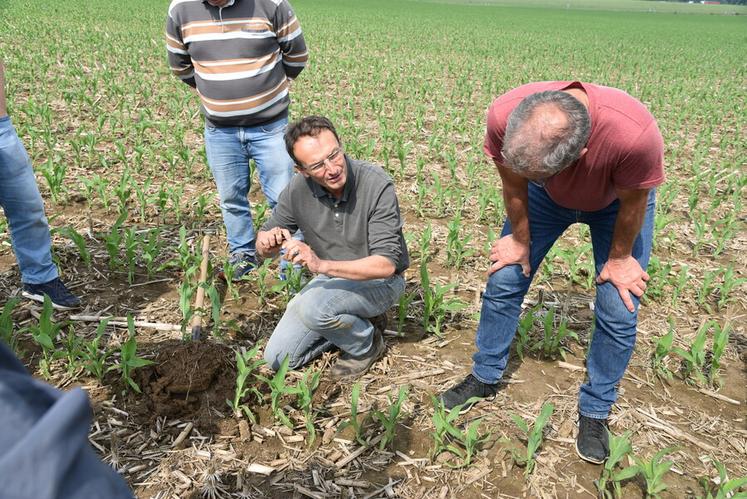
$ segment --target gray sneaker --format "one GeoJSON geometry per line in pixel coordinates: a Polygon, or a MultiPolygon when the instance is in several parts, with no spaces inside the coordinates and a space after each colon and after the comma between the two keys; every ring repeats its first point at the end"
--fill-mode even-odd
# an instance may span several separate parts
{"type": "Polygon", "coordinates": [[[356,378],[366,373],[374,363],[382,357],[386,350],[386,345],[383,339],[382,333],[379,329],[375,327],[372,345],[367,353],[357,357],[351,355],[343,352],[332,367],[330,373],[333,378],[342,379],[349,379],[356,378]]]}

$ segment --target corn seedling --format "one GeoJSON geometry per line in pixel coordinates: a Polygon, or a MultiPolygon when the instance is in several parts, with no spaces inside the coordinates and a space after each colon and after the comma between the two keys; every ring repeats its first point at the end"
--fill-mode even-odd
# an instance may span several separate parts
{"type": "Polygon", "coordinates": [[[267,295],[270,290],[267,284],[267,276],[269,275],[271,260],[266,258],[257,268],[254,273],[255,275],[255,281],[257,285],[258,303],[259,306],[264,306],[267,302],[267,295]]]}
{"type": "Polygon", "coordinates": [[[672,268],[672,262],[667,262],[666,264],[662,264],[660,259],[656,255],[652,255],[648,267],[647,271],[649,274],[650,278],[647,284],[646,292],[644,296],[644,300],[658,301],[663,296],[665,287],[669,282],[669,278],[672,268]]]}
{"type": "Polygon", "coordinates": [[[182,316],[182,332],[184,332],[187,324],[188,324],[194,313],[192,305],[192,299],[196,291],[191,281],[191,279],[185,278],[180,285],[178,289],[179,299],[179,306],[182,316]]]}
{"type": "Polygon", "coordinates": [[[721,269],[710,271],[704,273],[703,279],[700,287],[697,291],[697,304],[705,308],[710,311],[711,307],[706,301],[711,297],[715,290],[715,281],[721,273],[721,269]]]}
{"type": "Polygon", "coordinates": [[[53,319],[53,307],[49,296],[45,295],[43,307],[37,325],[31,325],[28,329],[34,340],[41,348],[43,359],[38,363],[43,376],[48,379],[50,376],[50,363],[56,356],[56,350],[54,341],[63,325],[55,323],[53,319]]]}
{"type": "Polygon", "coordinates": [[[431,189],[432,193],[432,198],[435,205],[435,216],[438,218],[444,217],[446,210],[446,204],[447,192],[443,185],[439,176],[435,171],[431,173],[433,181],[431,189]]]}
{"type": "Polygon", "coordinates": [[[540,354],[546,358],[551,359],[559,357],[565,360],[565,344],[566,339],[573,339],[578,342],[578,337],[576,333],[568,329],[566,320],[562,317],[556,330],[554,322],[555,312],[553,308],[547,311],[543,323],[543,335],[541,339],[532,346],[532,350],[539,350],[540,354]]]}
{"type": "Polygon", "coordinates": [[[468,426],[466,431],[461,430],[455,423],[465,405],[477,402],[479,398],[472,398],[463,404],[456,406],[447,412],[441,399],[431,395],[434,412],[432,418],[434,429],[432,435],[434,442],[434,446],[431,451],[431,458],[434,459],[443,452],[448,452],[463,460],[459,466],[469,466],[479,446],[489,439],[489,434],[479,434],[478,429],[481,419],[474,421],[468,426]]]}
{"type": "Polygon", "coordinates": [[[127,168],[126,167],[123,171],[119,181],[114,187],[114,193],[119,202],[119,208],[121,214],[127,213],[127,205],[131,196],[133,180],[127,168]]]}
{"type": "Polygon", "coordinates": [[[62,346],[64,350],[62,353],[67,362],[67,374],[71,376],[81,367],[82,349],[83,340],[76,335],[73,326],[69,325],[67,334],[62,341],[62,346]]]}
{"type": "Polygon", "coordinates": [[[222,324],[221,315],[221,308],[222,304],[219,292],[213,283],[206,283],[201,284],[205,289],[205,293],[210,302],[210,312],[212,323],[212,331],[216,336],[220,337],[220,329],[222,324]]]}
{"type": "MultiPolygon", "coordinates": [[[[648,459],[640,458],[634,455],[632,456],[635,463],[631,468],[637,469],[638,473],[644,478],[646,485],[646,497],[654,499],[660,498],[660,494],[668,488],[662,479],[670,470],[674,463],[667,460],[661,461],[664,456],[673,452],[677,447],[668,447],[657,452],[648,459]]],[[[632,469],[629,473],[633,473],[632,469]]]]}
{"type": "Polygon", "coordinates": [[[264,382],[268,384],[271,390],[271,409],[275,420],[292,429],[293,425],[281,406],[281,401],[284,396],[294,393],[294,387],[286,385],[286,377],[289,367],[289,356],[286,356],[281,363],[273,378],[268,378],[259,376],[264,382]]]}
{"type": "Polygon", "coordinates": [[[152,182],[152,178],[149,177],[139,182],[133,182],[132,184],[135,190],[136,198],[138,202],[138,209],[141,223],[146,223],[146,216],[147,208],[150,203],[150,200],[147,194],[152,182]]]}
{"type": "Polygon", "coordinates": [[[17,350],[19,331],[15,330],[12,313],[16,305],[19,303],[20,299],[16,297],[13,297],[6,302],[0,314],[0,340],[4,341],[14,352],[17,350]]]}
{"type": "Polygon", "coordinates": [[[461,216],[461,211],[459,211],[448,225],[447,246],[447,264],[457,269],[461,268],[465,260],[474,254],[474,250],[469,247],[472,239],[471,235],[461,236],[460,231],[462,225],[461,216]]]}
{"type": "MultiPolygon", "coordinates": [[[[197,198],[194,205],[195,208],[194,211],[195,220],[198,222],[202,222],[205,218],[205,214],[209,199],[205,194],[200,194],[197,198]]],[[[256,231],[256,225],[255,228],[256,231]]]]}
{"type": "Polygon", "coordinates": [[[282,295],[284,305],[287,305],[294,295],[298,293],[305,286],[306,282],[303,268],[295,268],[295,266],[289,264],[285,270],[285,279],[281,280],[271,287],[271,292],[282,295]]]}
{"type": "Polygon", "coordinates": [[[526,310],[523,317],[519,320],[515,340],[515,350],[520,360],[523,360],[525,351],[529,350],[530,333],[534,325],[536,319],[535,314],[539,306],[534,307],[526,310]]]}
{"type": "Polygon", "coordinates": [[[718,473],[718,481],[715,488],[712,484],[710,478],[706,477],[701,478],[700,482],[706,494],[704,499],[747,499],[747,491],[740,490],[747,485],[747,477],[741,477],[730,479],[725,465],[718,461],[712,460],[713,463],[718,473]]]}
{"type": "Polygon", "coordinates": [[[47,182],[53,201],[57,203],[63,190],[63,184],[67,169],[67,162],[55,154],[55,157],[48,159],[46,163],[40,168],[42,175],[47,182]]]}
{"type": "Polygon", "coordinates": [[[454,283],[443,285],[436,284],[431,288],[429,272],[426,264],[422,261],[420,267],[421,284],[423,291],[423,298],[424,306],[422,323],[424,330],[438,336],[442,336],[441,327],[447,313],[453,314],[467,307],[467,305],[456,298],[446,299],[446,295],[457,285],[454,283]]]}
{"type": "Polygon", "coordinates": [[[686,288],[689,281],[691,277],[688,271],[689,267],[686,265],[682,265],[676,279],[674,288],[673,288],[670,302],[673,307],[677,307],[679,298],[683,292],[686,288]]]}
{"type": "Polygon", "coordinates": [[[393,443],[395,435],[397,423],[401,415],[401,409],[404,402],[407,398],[409,390],[409,386],[400,386],[396,400],[393,400],[389,395],[387,396],[389,408],[386,413],[378,410],[374,411],[372,415],[374,419],[378,420],[384,431],[382,440],[380,442],[380,449],[383,449],[393,443]]]}
{"type": "Polygon", "coordinates": [[[367,445],[367,443],[363,437],[363,424],[366,422],[364,417],[364,423],[361,423],[358,419],[358,409],[361,385],[359,381],[353,385],[351,393],[351,399],[350,408],[351,414],[349,418],[340,425],[339,430],[341,431],[348,427],[352,427],[355,433],[355,440],[362,445],[367,445]]]}
{"type": "Polygon", "coordinates": [[[259,231],[259,229],[264,223],[266,221],[271,210],[268,203],[264,201],[260,202],[254,204],[254,216],[252,217],[255,231],[259,231]]]}
{"type": "Polygon", "coordinates": [[[636,466],[632,466],[617,470],[618,466],[622,461],[632,450],[630,439],[631,432],[627,431],[622,436],[616,436],[609,431],[609,456],[605,462],[599,479],[595,481],[600,497],[604,499],[620,498],[622,493],[621,486],[621,482],[637,475],[639,470],[636,466]]]}
{"type": "Polygon", "coordinates": [[[162,251],[162,246],[160,238],[160,229],[156,228],[153,228],[141,235],[138,239],[138,243],[140,251],[140,256],[145,266],[148,278],[150,278],[154,275],[158,268],[156,265],[158,257],[159,257],[162,251]]]}
{"type": "Polygon", "coordinates": [[[407,319],[408,313],[409,308],[416,296],[416,293],[412,292],[408,293],[403,293],[400,297],[398,301],[398,322],[397,331],[399,335],[403,334],[404,325],[407,319]]]}
{"type": "Polygon", "coordinates": [[[731,325],[727,324],[722,328],[716,321],[712,320],[709,323],[708,329],[713,329],[713,336],[710,363],[708,367],[708,383],[713,386],[720,387],[721,381],[719,374],[721,366],[721,358],[728,343],[731,325]]]}
{"type": "Polygon", "coordinates": [[[95,337],[89,341],[83,341],[81,344],[82,347],[80,353],[83,369],[98,380],[101,381],[106,371],[105,365],[107,360],[112,353],[111,349],[102,348],[101,341],[105,330],[110,319],[105,319],[100,322],[97,328],[95,337]]]}
{"type": "Polygon", "coordinates": [[[90,253],[88,250],[84,237],[71,226],[61,227],[63,228],[54,229],[53,231],[71,240],[77,248],[79,255],[81,259],[87,267],[91,268],[92,258],[90,253]]]}
{"type": "Polygon", "coordinates": [[[123,230],[124,236],[123,240],[125,252],[125,259],[128,283],[133,285],[134,281],[137,259],[138,240],[136,232],[134,228],[127,228],[123,230]]]}
{"type": "Polygon", "coordinates": [[[704,371],[706,360],[706,354],[705,345],[710,322],[705,322],[699,329],[688,351],[677,347],[672,348],[672,352],[682,358],[682,365],[681,372],[684,379],[694,378],[697,383],[703,383],[707,380],[704,375],[704,371]]]}
{"type": "Polygon", "coordinates": [[[426,263],[430,260],[430,247],[433,233],[431,225],[429,221],[421,234],[419,242],[419,252],[420,260],[421,264],[426,263]]]}
{"type": "Polygon", "coordinates": [[[732,264],[724,272],[723,277],[723,281],[720,287],[717,288],[719,299],[717,305],[720,310],[725,308],[728,303],[732,300],[733,291],[747,282],[747,278],[736,278],[734,274],[734,269],[732,264]]]}
{"type": "Polygon", "coordinates": [[[242,352],[236,350],[236,362],[237,376],[233,400],[225,400],[236,419],[241,418],[243,413],[252,423],[256,423],[256,418],[254,414],[246,403],[246,397],[250,394],[255,395],[259,401],[263,397],[256,387],[248,385],[249,377],[257,377],[256,370],[261,366],[265,364],[264,360],[256,358],[261,344],[257,343],[251,350],[242,352]]]}
{"type": "Polygon", "coordinates": [[[137,356],[137,344],[133,317],[129,313],[127,317],[128,329],[128,339],[120,346],[120,358],[118,363],[110,367],[109,370],[116,370],[120,372],[121,380],[138,393],[141,393],[141,389],[131,376],[133,370],[153,364],[153,361],[142,358],[137,356]]]}
{"type": "Polygon", "coordinates": [[[296,395],[299,409],[303,412],[305,427],[307,431],[307,445],[312,446],[316,437],[316,430],[314,424],[314,415],[312,405],[313,394],[318,388],[322,371],[321,370],[313,371],[307,370],[303,377],[291,391],[296,395]]]}
{"type": "Polygon", "coordinates": [[[669,322],[669,329],[667,334],[657,339],[654,350],[652,352],[651,360],[654,373],[661,378],[672,379],[672,373],[666,365],[666,359],[672,352],[672,348],[674,336],[674,323],[670,317],[669,322]]]}
{"type": "Polygon", "coordinates": [[[103,235],[105,245],[109,258],[109,265],[110,269],[114,270],[122,266],[120,255],[120,247],[122,240],[122,234],[120,230],[127,217],[127,213],[123,212],[118,218],[109,231],[109,232],[103,235]]]}
{"type": "Polygon", "coordinates": [[[528,477],[533,471],[536,464],[536,454],[542,444],[544,433],[544,429],[548,422],[554,410],[554,404],[547,402],[541,406],[540,412],[530,430],[529,425],[524,419],[517,415],[511,414],[512,419],[518,428],[522,431],[527,442],[525,452],[521,452],[515,449],[510,449],[514,460],[518,465],[525,467],[524,477],[528,477]]]}

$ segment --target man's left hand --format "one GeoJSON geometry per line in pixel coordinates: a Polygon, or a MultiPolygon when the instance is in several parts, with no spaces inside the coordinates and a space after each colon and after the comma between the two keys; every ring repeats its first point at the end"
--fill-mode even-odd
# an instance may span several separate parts
{"type": "Polygon", "coordinates": [[[639,298],[643,295],[647,287],[646,283],[649,279],[649,275],[643,270],[637,260],[631,256],[620,258],[610,258],[605,264],[602,270],[596,280],[597,284],[609,281],[616,287],[622,300],[626,307],[631,313],[635,311],[634,305],[630,295],[631,293],[639,298]]]}
{"type": "Polygon", "coordinates": [[[293,239],[283,242],[283,247],[286,251],[285,259],[294,264],[304,265],[311,273],[323,273],[321,269],[322,265],[322,261],[306,243],[293,239]]]}

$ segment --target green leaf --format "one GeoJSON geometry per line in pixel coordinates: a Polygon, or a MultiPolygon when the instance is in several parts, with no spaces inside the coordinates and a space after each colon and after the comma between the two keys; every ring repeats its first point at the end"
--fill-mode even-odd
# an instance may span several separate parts
{"type": "Polygon", "coordinates": [[[629,479],[637,475],[641,472],[640,466],[634,465],[635,466],[630,466],[619,471],[613,474],[613,479],[617,481],[621,481],[629,479]]]}
{"type": "Polygon", "coordinates": [[[529,429],[528,425],[524,419],[519,416],[514,414],[510,414],[511,418],[514,422],[525,434],[529,434],[529,429]]]}

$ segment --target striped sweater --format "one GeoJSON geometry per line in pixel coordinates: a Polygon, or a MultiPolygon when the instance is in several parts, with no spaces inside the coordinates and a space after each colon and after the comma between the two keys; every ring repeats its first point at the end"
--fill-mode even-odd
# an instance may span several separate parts
{"type": "Polygon", "coordinates": [[[208,123],[214,126],[255,126],[287,116],[289,101],[289,81],[295,78],[304,68],[308,55],[300,24],[287,0],[231,0],[223,7],[212,6],[205,0],[171,0],[166,25],[166,42],[170,67],[174,74],[187,84],[195,88],[201,100],[202,110],[208,123]]]}

